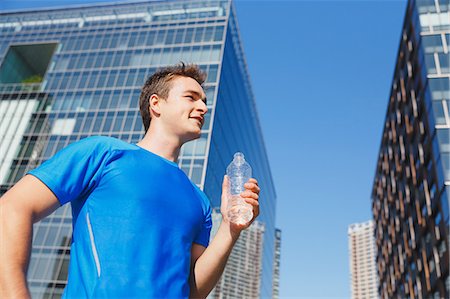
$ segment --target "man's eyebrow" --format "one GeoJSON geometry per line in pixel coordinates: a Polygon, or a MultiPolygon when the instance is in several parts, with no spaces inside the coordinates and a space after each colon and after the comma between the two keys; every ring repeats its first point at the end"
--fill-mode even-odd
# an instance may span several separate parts
{"type": "Polygon", "coordinates": [[[189,93],[194,94],[198,97],[201,98],[206,104],[207,99],[205,94],[205,96],[204,99],[200,93],[194,90],[188,90],[186,91],[185,92],[185,93],[189,93]]]}

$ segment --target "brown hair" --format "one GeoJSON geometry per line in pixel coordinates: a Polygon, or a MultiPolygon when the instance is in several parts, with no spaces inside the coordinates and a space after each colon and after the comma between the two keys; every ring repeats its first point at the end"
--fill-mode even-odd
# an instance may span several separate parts
{"type": "Polygon", "coordinates": [[[176,65],[157,70],[154,74],[149,77],[142,88],[139,103],[140,111],[145,131],[147,132],[150,125],[151,117],[149,106],[150,108],[149,99],[154,93],[164,99],[168,97],[171,87],[171,81],[178,76],[189,77],[197,81],[201,85],[205,82],[206,74],[200,69],[198,65],[192,64],[185,64],[182,62],[176,65]]]}

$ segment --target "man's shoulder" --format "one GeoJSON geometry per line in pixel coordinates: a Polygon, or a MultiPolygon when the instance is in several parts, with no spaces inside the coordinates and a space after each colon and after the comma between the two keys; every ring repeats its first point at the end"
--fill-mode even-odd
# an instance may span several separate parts
{"type": "Polygon", "coordinates": [[[126,142],[116,138],[107,136],[103,136],[97,135],[99,136],[92,136],[84,138],[76,142],[79,146],[88,147],[94,149],[101,149],[109,151],[112,150],[118,150],[122,149],[124,150],[133,148],[132,145],[126,142]]]}
{"type": "Polygon", "coordinates": [[[192,185],[195,191],[201,199],[202,201],[202,205],[207,206],[209,206],[210,202],[209,198],[208,197],[203,190],[200,189],[195,183],[190,180],[190,182],[192,185]]]}

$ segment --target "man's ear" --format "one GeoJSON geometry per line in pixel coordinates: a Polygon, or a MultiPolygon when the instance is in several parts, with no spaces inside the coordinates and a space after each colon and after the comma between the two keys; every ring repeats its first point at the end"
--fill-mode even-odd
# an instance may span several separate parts
{"type": "Polygon", "coordinates": [[[149,99],[149,105],[150,115],[153,116],[153,115],[158,116],[160,115],[160,102],[162,99],[156,94],[152,94],[149,99]]]}

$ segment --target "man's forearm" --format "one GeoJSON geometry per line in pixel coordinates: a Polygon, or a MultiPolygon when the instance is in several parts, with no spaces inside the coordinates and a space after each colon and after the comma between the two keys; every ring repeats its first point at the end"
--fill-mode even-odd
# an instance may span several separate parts
{"type": "Polygon", "coordinates": [[[233,247],[239,236],[239,233],[230,231],[229,226],[222,223],[219,228],[217,233],[211,243],[206,249],[203,254],[199,257],[194,266],[191,284],[191,298],[205,298],[214,287],[220,278],[224,270],[227,261],[233,247]]]}
{"type": "Polygon", "coordinates": [[[26,280],[26,268],[28,264],[32,232],[32,218],[24,216],[23,211],[19,211],[6,202],[0,202],[0,292],[0,297],[7,298],[30,298],[26,280]]]}

